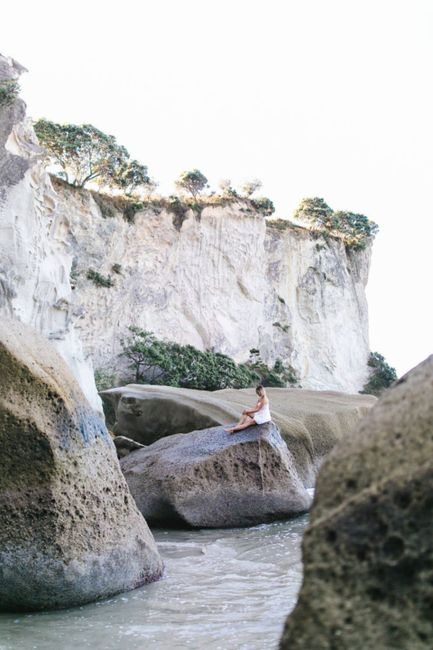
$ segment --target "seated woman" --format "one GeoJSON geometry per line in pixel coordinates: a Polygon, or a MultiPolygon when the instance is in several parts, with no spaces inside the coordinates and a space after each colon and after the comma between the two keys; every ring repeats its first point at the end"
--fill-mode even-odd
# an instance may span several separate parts
{"type": "Polygon", "coordinates": [[[271,417],[269,405],[269,401],[264,388],[261,384],[256,387],[256,392],[259,398],[255,408],[251,409],[247,409],[243,411],[242,416],[238,423],[233,427],[223,429],[229,433],[234,433],[254,425],[267,423],[271,421],[271,417]]]}

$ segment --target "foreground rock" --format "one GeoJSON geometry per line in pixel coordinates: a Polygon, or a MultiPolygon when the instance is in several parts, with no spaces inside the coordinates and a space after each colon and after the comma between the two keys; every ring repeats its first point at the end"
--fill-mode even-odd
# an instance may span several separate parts
{"type": "Polygon", "coordinates": [[[355,437],[345,445],[339,445],[324,465],[319,477],[310,526],[305,536],[303,550],[305,567],[304,580],[298,604],[287,622],[281,645],[283,650],[363,650],[370,648],[397,650],[426,650],[432,647],[433,627],[433,355],[409,373],[387,392],[360,426],[355,437]]]}
{"type": "Polygon", "coordinates": [[[311,500],[298,472],[296,462],[273,423],[250,428],[233,435],[226,433],[221,427],[170,436],[133,453],[121,460],[121,466],[138,507],[148,521],[153,523],[186,524],[196,527],[229,527],[253,525],[287,517],[308,510],[311,500]]]}
{"type": "Polygon", "coordinates": [[[44,339],[16,321],[3,320],[0,329],[0,584],[0,610],[26,610],[77,605],[133,588],[158,578],[162,571],[162,564],[151,533],[135,505],[120,471],[113,444],[101,419],[92,411],[62,359],[44,339]]]}
{"type": "MultiPolygon", "coordinates": [[[[115,433],[126,436],[147,445],[166,435],[224,425],[236,421],[246,405],[254,405],[257,399],[254,389],[235,390],[231,389],[211,392],[160,386],[130,385],[104,391],[100,394],[114,405],[116,416],[115,433]]],[[[349,434],[376,401],[375,397],[364,395],[346,395],[341,393],[277,388],[269,388],[268,392],[273,420],[278,426],[283,437],[296,461],[297,469],[305,484],[312,487],[320,464],[339,439],[349,434]]]]}

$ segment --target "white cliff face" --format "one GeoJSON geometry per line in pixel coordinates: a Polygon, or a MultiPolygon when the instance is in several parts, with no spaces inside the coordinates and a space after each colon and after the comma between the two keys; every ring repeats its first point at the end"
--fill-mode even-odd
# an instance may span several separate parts
{"type": "MultiPolygon", "coordinates": [[[[57,209],[57,198],[49,178],[40,161],[41,153],[32,128],[25,118],[25,106],[21,100],[17,99],[6,106],[0,106],[0,314],[14,317],[31,326],[50,340],[71,368],[88,400],[96,410],[101,410],[101,404],[95,385],[91,360],[85,357],[71,317],[71,287],[69,278],[72,255],[66,236],[69,232],[63,216],[57,209]]],[[[0,55],[0,80],[17,78],[23,69],[15,62],[0,55]]]]}
{"type": "Polygon", "coordinates": [[[150,208],[136,214],[134,223],[130,224],[119,214],[104,218],[90,193],[57,186],[58,197],[69,224],[69,240],[74,251],[74,315],[85,349],[92,357],[95,367],[117,371],[120,366],[121,339],[128,335],[128,326],[134,325],[153,332],[159,337],[225,353],[240,361],[248,360],[250,348],[259,349],[263,359],[271,365],[278,357],[294,368],[304,388],[327,389],[355,392],[361,389],[367,378],[368,340],[368,315],[365,295],[370,251],[347,252],[343,243],[335,240],[314,239],[306,229],[273,225],[241,202],[204,208],[199,220],[191,210],[179,230],[173,225],[173,214],[165,210],[157,211],[150,208]],[[109,288],[97,286],[85,276],[90,268],[111,277],[116,284],[109,288]],[[116,263],[122,266],[118,275],[111,269],[116,263]]]}

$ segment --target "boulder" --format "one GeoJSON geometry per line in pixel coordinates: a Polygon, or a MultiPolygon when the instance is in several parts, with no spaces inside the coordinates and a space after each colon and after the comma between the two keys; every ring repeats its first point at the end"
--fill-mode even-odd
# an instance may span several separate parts
{"type": "MultiPolygon", "coordinates": [[[[257,398],[254,389],[227,389],[213,392],[170,387],[133,384],[100,392],[104,400],[109,400],[114,407],[116,420],[114,430],[116,434],[126,436],[147,445],[164,436],[175,433],[184,433],[195,430],[224,425],[237,420],[242,410],[248,405],[255,405],[257,398]]],[[[329,391],[312,391],[282,388],[268,388],[267,392],[270,400],[272,417],[296,461],[298,472],[306,484],[312,488],[320,464],[338,440],[351,432],[359,421],[370,409],[377,399],[367,395],[350,395],[329,391]]]]}
{"type": "Polygon", "coordinates": [[[162,572],[162,564],[152,535],[135,505],[120,470],[113,443],[102,421],[90,407],[63,360],[45,339],[17,321],[3,319],[0,328],[0,610],[31,610],[74,606],[130,589],[159,578],[162,572]]]}
{"type": "Polygon", "coordinates": [[[355,436],[339,445],[325,462],[319,475],[310,524],[303,542],[304,579],[297,606],[287,620],[280,648],[286,650],[363,650],[370,648],[397,650],[427,650],[432,647],[433,629],[433,355],[396,383],[383,396],[371,412],[360,424],[355,436]]]}
{"type": "Polygon", "coordinates": [[[228,434],[220,427],[169,436],[129,455],[121,460],[121,467],[139,509],[150,523],[181,524],[196,527],[226,527],[247,526],[289,517],[308,510],[311,500],[298,471],[296,460],[289,451],[274,424],[268,423],[263,425],[251,427],[235,434],[228,434]]]}
{"type": "Polygon", "coordinates": [[[124,436],[116,436],[113,440],[114,444],[116,448],[117,455],[119,459],[123,457],[136,450],[144,447],[145,446],[131,439],[124,436]]]}

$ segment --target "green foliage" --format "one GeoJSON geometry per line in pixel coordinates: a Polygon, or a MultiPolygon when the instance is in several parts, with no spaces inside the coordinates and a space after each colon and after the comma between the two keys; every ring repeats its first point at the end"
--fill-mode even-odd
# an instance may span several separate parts
{"type": "Polygon", "coordinates": [[[260,212],[265,216],[270,216],[275,212],[275,208],[273,202],[269,198],[265,197],[259,197],[261,198],[250,199],[252,205],[256,210],[260,212]]]}
{"type": "Polygon", "coordinates": [[[296,374],[295,370],[289,365],[284,365],[281,359],[276,360],[273,368],[269,368],[261,358],[259,350],[253,348],[250,351],[250,358],[247,364],[246,364],[251,372],[255,374],[257,378],[256,383],[258,382],[267,387],[286,387],[288,383],[291,384],[297,384],[299,379],[296,374]]]}
{"type": "Polygon", "coordinates": [[[293,214],[294,218],[304,222],[316,228],[328,227],[332,218],[333,211],[326,203],[323,198],[315,197],[313,198],[306,198],[301,201],[298,207],[293,214]]]}
{"type": "Polygon", "coordinates": [[[101,287],[109,288],[114,286],[114,282],[110,276],[104,276],[98,272],[92,269],[89,269],[86,275],[87,279],[91,280],[96,286],[101,287]]]}
{"type": "Polygon", "coordinates": [[[102,369],[96,369],[94,374],[95,382],[98,391],[106,390],[115,386],[116,382],[115,374],[109,370],[101,368],[102,369]]]}
{"type": "Polygon", "coordinates": [[[118,144],[114,136],[105,134],[90,124],[77,125],[69,124],[58,124],[41,118],[34,125],[35,131],[42,146],[46,149],[51,162],[56,168],[57,175],[76,187],[84,187],[88,182],[93,182],[101,186],[120,189],[128,193],[145,185],[150,180],[147,174],[147,167],[141,165],[135,160],[130,161],[130,156],[126,148],[118,144]]]}
{"type": "Polygon", "coordinates": [[[367,365],[371,368],[369,380],[363,387],[362,393],[378,396],[397,379],[396,371],[386,362],[384,357],[379,353],[373,351],[370,355],[367,365]]]}
{"type": "Polygon", "coordinates": [[[294,218],[307,224],[314,230],[321,233],[325,238],[330,235],[340,235],[347,246],[357,249],[365,248],[367,242],[377,234],[378,230],[378,226],[364,215],[345,211],[335,211],[321,198],[316,197],[303,199],[294,213],[294,218]]]}
{"type": "Polygon", "coordinates": [[[247,182],[242,185],[241,190],[245,196],[250,197],[258,190],[262,187],[262,183],[259,179],[255,179],[247,182]]]}
{"type": "Polygon", "coordinates": [[[178,188],[185,191],[190,192],[195,201],[200,192],[207,186],[208,180],[197,168],[193,170],[183,172],[176,181],[175,184],[178,188]]]}
{"type": "Polygon", "coordinates": [[[0,81],[0,108],[5,107],[10,105],[14,102],[18,95],[20,89],[19,85],[17,81],[13,79],[9,79],[0,81]]]}
{"type": "Polygon", "coordinates": [[[121,264],[117,263],[116,263],[111,266],[113,272],[120,275],[122,272],[122,268],[121,264]]]}
{"type": "Polygon", "coordinates": [[[239,364],[226,355],[208,350],[203,352],[190,345],[182,345],[157,339],[153,333],[130,326],[130,336],[121,342],[123,350],[121,355],[128,360],[136,382],[144,382],[154,384],[161,384],[212,391],[230,387],[243,388],[262,383],[268,386],[285,386],[289,383],[296,383],[297,379],[292,369],[278,360],[271,370],[261,359],[259,350],[251,349],[251,358],[247,363],[239,364]]]}

